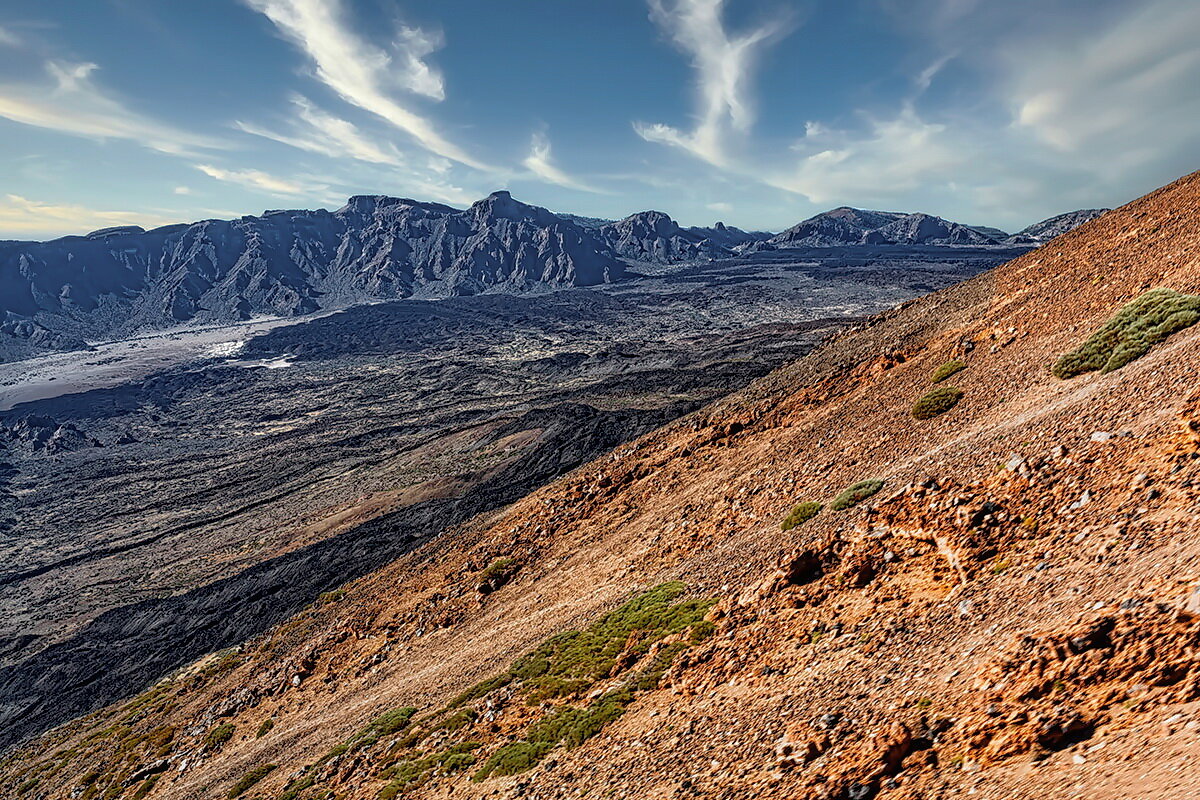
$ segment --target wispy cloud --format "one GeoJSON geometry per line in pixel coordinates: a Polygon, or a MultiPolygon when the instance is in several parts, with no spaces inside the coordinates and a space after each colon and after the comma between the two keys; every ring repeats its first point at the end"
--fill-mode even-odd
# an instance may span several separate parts
{"type": "Polygon", "coordinates": [[[27,237],[41,237],[71,233],[82,233],[101,228],[122,225],[140,225],[148,228],[179,221],[151,213],[91,209],[80,205],[51,203],[29,199],[19,195],[7,194],[0,203],[0,230],[6,236],[27,237]]]}
{"type": "Polygon", "coordinates": [[[475,168],[486,169],[485,165],[445,138],[430,120],[398,102],[393,96],[394,91],[405,91],[436,100],[445,97],[442,77],[425,59],[441,45],[441,37],[415,28],[402,28],[389,52],[356,35],[346,24],[342,4],[337,0],[245,0],[249,6],[267,16],[283,35],[306,53],[313,63],[317,78],[349,103],[376,115],[413,137],[421,146],[438,155],[475,168]]]}
{"type": "Polygon", "coordinates": [[[699,106],[696,124],[692,130],[684,131],[663,123],[634,123],[636,132],[648,141],[664,143],[678,147],[715,166],[728,166],[731,161],[726,149],[727,131],[748,132],[754,120],[753,105],[749,85],[756,59],[763,47],[778,37],[790,27],[790,16],[774,19],[740,35],[731,35],[725,26],[722,15],[725,0],[649,0],[651,18],[691,60],[697,74],[699,106]]]}
{"type": "Polygon", "coordinates": [[[174,187],[173,194],[186,196],[192,194],[192,189],[185,185],[181,185],[174,187]]]}
{"type": "Polygon", "coordinates": [[[535,133],[531,143],[531,151],[522,164],[532,173],[543,181],[567,188],[585,192],[600,193],[604,192],[569,175],[552,162],[551,145],[545,133],[535,133]]]}
{"type": "Polygon", "coordinates": [[[302,183],[296,180],[278,177],[256,169],[227,169],[207,164],[195,164],[196,169],[214,179],[238,185],[253,190],[281,196],[308,196],[328,193],[328,186],[302,183]]]}
{"type": "Polygon", "coordinates": [[[0,116],[20,123],[90,138],[130,140],[164,153],[185,154],[199,150],[223,148],[223,143],[181,129],[136,112],[98,86],[91,78],[98,68],[94,63],[78,63],[50,60],[43,63],[43,81],[0,84],[0,116]]]}
{"type": "Polygon", "coordinates": [[[21,43],[17,36],[2,26],[0,26],[0,46],[16,47],[21,43]]]}
{"type": "Polygon", "coordinates": [[[950,180],[967,159],[970,152],[945,125],[923,120],[911,106],[905,106],[897,116],[886,119],[867,119],[866,130],[853,132],[833,131],[817,123],[808,123],[806,135],[792,147],[802,155],[793,171],[767,177],[766,183],[803,195],[815,203],[860,203],[882,198],[898,198],[920,187],[950,180]]]}
{"type": "Polygon", "coordinates": [[[1105,30],[1078,37],[1058,31],[1053,48],[1038,40],[1018,42],[1005,48],[1007,75],[1004,87],[1018,127],[1034,134],[1041,141],[1073,161],[1110,172],[1158,160],[1185,150],[1193,160],[1200,137],[1196,122],[1200,117],[1200,47],[1200,9],[1193,0],[1157,0],[1133,5],[1105,30]]]}
{"type": "Polygon", "coordinates": [[[291,131],[284,133],[270,130],[251,123],[238,121],[233,124],[244,132],[269,139],[300,149],[334,158],[350,158],[376,164],[402,165],[405,161],[393,145],[384,143],[380,144],[365,136],[353,123],[330,114],[313,105],[307,98],[297,95],[292,98],[295,116],[291,123],[291,131]]]}

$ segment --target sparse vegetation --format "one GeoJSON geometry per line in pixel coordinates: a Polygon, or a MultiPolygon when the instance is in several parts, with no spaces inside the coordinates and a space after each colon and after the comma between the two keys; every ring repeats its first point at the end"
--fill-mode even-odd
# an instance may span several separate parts
{"type": "MultiPolygon", "coordinates": [[[[702,619],[713,601],[706,598],[671,604],[685,590],[681,582],[665,583],[622,605],[582,631],[571,631],[557,635],[514,663],[505,681],[490,683],[495,687],[516,683],[529,702],[539,703],[557,697],[580,696],[598,682],[621,670],[621,664],[636,665],[653,645],[668,636],[688,632],[687,638],[662,647],[642,670],[585,706],[560,705],[529,728],[524,740],[505,745],[494,752],[472,778],[479,782],[489,777],[515,774],[529,769],[556,745],[578,746],[623,714],[640,692],[654,689],[679,653],[713,633],[713,625],[702,619]]],[[[486,682],[468,691],[483,696],[486,682]]]]}
{"type": "Polygon", "coordinates": [[[665,583],[626,603],[583,631],[569,631],[553,637],[515,663],[509,674],[543,699],[573,694],[583,691],[611,672],[619,655],[633,663],[645,654],[654,643],[669,635],[683,631],[700,622],[711,604],[712,600],[692,600],[672,605],[671,601],[685,590],[682,582],[665,583]]]}
{"type": "Polygon", "coordinates": [[[274,764],[266,764],[255,768],[240,779],[228,792],[227,797],[231,799],[239,797],[263,779],[269,774],[276,769],[278,765],[274,764]]]}
{"type": "Polygon", "coordinates": [[[319,594],[317,598],[317,605],[324,605],[338,602],[343,599],[347,595],[347,591],[343,589],[338,589],[319,594]]]}
{"type": "Polygon", "coordinates": [[[273,718],[266,718],[261,724],[256,733],[256,738],[260,738],[270,732],[273,728],[275,724],[273,718]]]}
{"type": "Polygon", "coordinates": [[[781,529],[786,532],[800,525],[816,516],[822,508],[822,503],[808,501],[798,504],[781,523],[781,529]]]}
{"type": "Polygon", "coordinates": [[[868,479],[855,483],[848,487],[836,497],[830,505],[831,509],[835,511],[843,511],[853,507],[877,493],[882,489],[885,484],[884,480],[868,479]]]}
{"type": "Polygon", "coordinates": [[[943,381],[966,368],[966,363],[957,359],[945,362],[931,373],[930,380],[933,383],[939,383],[943,381]]]}
{"type": "Polygon", "coordinates": [[[474,722],[478,715],[473,709],[463,709],[445,718],[437,727],[442,730],[456,731],[474,722]]]}
{"type": "Polygon", "coordinates": [[[963,397],[963,392],[955,387],[946,385],[935,388],[920,398],[913,407],[912,416],[919,420],[926,420],[940,415],[952,409],[963,397]]]}
{"type": "Polygon", "coordinates": [[[508,577],[515,569],[515,563],[514,559],[507,557],[502,557],[496,559],[486,568],[481,572],[479,577],[481,582],[491,582],[495,579],[502,579],[508,577]]]}
{"type": "Polygon", "coordinates": [[[1052,367],[1053,374],[1062,379],[1097,370],[1103,373],[1112,372],[1143,356],[1155,345],[1174,333],[1200,322],[1200,295],[1187,295],[1168,288],[1157,288],[1149,291],[1125,305],[1078,348],[1062,356],[1052,367]]]}
{"type": "Polygon", "coordinates": [[[159,780],[160,775],[154,775],[143,781],[133,795],[132,800],[142,800],[147,797],[159,780]]]}
{"type": "Polygon", "coordinates": [[[516,774],[530,769],[547,753],[554,747],[553,743],[541,742],[519,741],[500,748],[486,761],[484,765],[471,779],[477,783],[493,776],[501,777],[516,774]]]}
{"type": "Polygon", "coordinates": [[[231,723],[222,723],[211,729],[205,737],[203,743],[206,748],[215,750],[219,748],[231,739],[235,731],[235,726],[231,723]]]}
{"type": "Polygon", "coordinates": [[[380,777],[390,781],[379,793],[380,800],[390,800],[402,793],[419,786],[435,773],[452,774],[473,766],[477,758],[470,752],[481,746],[478,742],[469,741],[458,743],[433,754],[424,755],[404,760],[391,765],[381,773],[380,777]]]}

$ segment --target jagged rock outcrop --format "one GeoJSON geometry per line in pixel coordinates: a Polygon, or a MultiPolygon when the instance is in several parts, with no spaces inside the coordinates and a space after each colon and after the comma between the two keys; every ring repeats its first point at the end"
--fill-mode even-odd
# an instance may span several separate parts
{"type": "Polygon", "coordinates": [[[1005,244],[1025,245],[1029,244],[1040,245],[1099,217],[1111,209],[1084,209],[1061,214],[1033,224],[1004,239],[1005,244]]]}
{"type": "Polygon", "coordinates": [[[696,230],[682,228],[666,213],[651,210],[633,214],[621,220],[604,225],[598,232],[617,255],[631,260],[659,264],[681,263],[727,257],[732,254],[731,249],[715,242],[696,230]]]}
{"type": "Polygon", "coordinates": [[[767,249],[795,247],[818,247],[868,244],[929,245],[985,245],[996,244],[995,240],[973,228],[923,213],[908,214],[865,210],[848,207],[842,207],[814,216],[765,241],[760,247],[767,249]]]}
{"type": "Polygon", "coordinates": [[[772,233],[764,231],[746,231],[733,226],[728,226],[719,220],[713,227],[688,227],[687,231],[704,237],[717,246],[724,247],[730,250],[757,242],[764,241],[772,237],[772,233]]]}
{"type": "Polygon", "coordinates": [[[497,192],[465,209],[384,196],[355,196],[339,211],[268,211],[262,215],[167,226],[149,231],[131,225],[41,243],[7,242],[0,244],[0,337],[47,349],[82,346],[81,338],[194,320],[241,320],[259,314],[295,315],[376,298],[441,297],[489,292],[517,293],[541,287],[587,286],[619,279],[625,267],[593,233],[546,210],[519,202],[506,192],[497,192]]]}

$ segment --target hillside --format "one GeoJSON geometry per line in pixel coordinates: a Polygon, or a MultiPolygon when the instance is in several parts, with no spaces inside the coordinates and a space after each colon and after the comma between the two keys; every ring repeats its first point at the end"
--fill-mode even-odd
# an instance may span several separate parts
{"type": "Polygon", "coordinates": [[[1063,361],[1124,308],[1152,289],[1200,293],[1200,172],[1112,212],[991,272],[879,315],[721,401],[629,443],[503,509],[491,511],[336,592],[244,647],[216,654],[132,699],[70,724],[14,751],[0,768],[0,787],[27,798],[194,798],[581,797],[951,798],[1188,797],[1200,792],[1200,776],[1181,768],[1194,753],[1200,718],[1200,544],[1196,514],[1200,496],[1200,327],[1200,298],[1153,295],[1117,319],[1132,326],[1108,372],[1078,370],[1103,365],[1118,331],[1063,361]],[[804,502],[824,504],[816,515],[780,523],[804,502]]]}

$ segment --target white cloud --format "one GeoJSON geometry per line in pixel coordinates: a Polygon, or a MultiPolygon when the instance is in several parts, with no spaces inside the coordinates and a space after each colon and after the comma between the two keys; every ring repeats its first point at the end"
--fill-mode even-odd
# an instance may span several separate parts
{"type": "Polygon", "coordinates": [[[927,122],[907,105],[896,117],[884,120],[868,119],[866,129],[862,133],[833,132],[818,124],[809,123],[806,136],[792,147],[803,155],[793,172],[765,178],[770,184],[805,196],[814,203],[850,203],[877,198],[897,197],[936,183],[949,181],[966,162],[970,152],[945,125],[927,122]]]}
{"type": "Polygon", "coordinates": [[[303,196],[326,192],[328,186],[315,186],[271,175],[256,169],[226,169],[206,164],[195,164],[196,169],[216,180],[235,184],[252,190],[264,192],[275,195],[292,196],[303,196]]]}
{"type": "Polygon", "coordinates": [[[174,187],[173,192],[176,195],[182,195],[184,196],[193,194],[191,188],[185,185],[182,185],[174,187]]]}
{"type": "Polygon", "coordinates": [[[445,97],[442,77],[424,59],[440,45],[440,37],[412,28],[402,28],[390,53],[359,37],[346,26],[341,3],[336,0],[245,0],[250,7],[266,15],[286,38],[302,49],[314,63],[317,77],[346,101],[378,116],[412,136],[421,146],[438,155],[481,170],[486,167],[438,132],[431,121],[397,102],[391,94],[394,90],[403,90],[437,100],[445,97]]]}
{"type": "Polygon", "coordinates": [[[649,0],[651,17],[691,59],[697,72],[699,103],[696,126],[689,132],[664,124],[635,123],[635,131],[647,141],[664,143],[678,147],[715,166],[729,166],[730,158],[725,149],[728,129],[743,133],[749,132],[754,117],[748,84],[760,49],[787,29],[787,19],[775,19],[742,35],[730,36],[722,19],[724,0],[649,0]]]}
{"type": "Polygon", "coordinates": [[[293,147],[335,158],[352,158],[370,163],[400,166],[405,162],[400,153],[390,144],[378,144],[367,137],[351,122],[332,115],[318,108],[303,96],[293,96],[292,101],[296,114],[289,133],[274,132],[256,125],[239,121],[234,123],[236,127],[244,132],[286,144],[293,147]]]}
{"type": "Polygon", "coordinates": [[[0,45],[12,47],[17,47],[20,45],[20,41],[17,36],[0,25],[0,45]]]}
{"type": "Polygon", "coordinates": [[[1033,133],[1043,143],[1079,164],[1110,173],[1152,162],[1183,151],[1193,157],[1200,135],[1196,122],[1200,117],[1200,46],[1200,7],[1192,0],[1159,0],[1132,5],[1105,30],[1075,37],[1057,36],[1053,48],[1040,41],[1021,41],[1005,49],[1007,75],[1004,84],[1017,126],[1033,133]]]}
{"type": "Polygon", "coordinates": [[[137,113],[109,95],[92,81],[92,74],[98,69],[96,64],[46,61],[43,66],[48,81],[0,85],[0,116],[20,123],[91,138],[131,140],[155,150],[172,154],[184,154],[194,150],[219,148],[223,146],[220,142],[188,132],[137,113]]]}
{"type": "Polygon", "coordinates": [[[552,163],[550,142],[544,134],[538,133],[533,136],[530,153],[522,163],[528,170],[543,181],[570,189],[595,193],[603,192],[582,182],[569,175],[552,163]]]}
{"type": "Polygon", "coordinates": [[[7,194],[0,203],[0,230],[3,236],[30,237],[42,237],[73,232],[82,234],[100,228],[124,225],[139,225],[149,228],[172,223],[179,220],[166,218],[153,213],[101,210],[70,204],[56,204],[33,200],[14,194],[7,194]]]}
{"type": "Polygon", "coordinates": [[[722,213],[728,213],[732,212],[734,208],[732,204],[727,202],[714,202],[706,205],[705,207],[710,210],[716,211],[722,213]]]}

